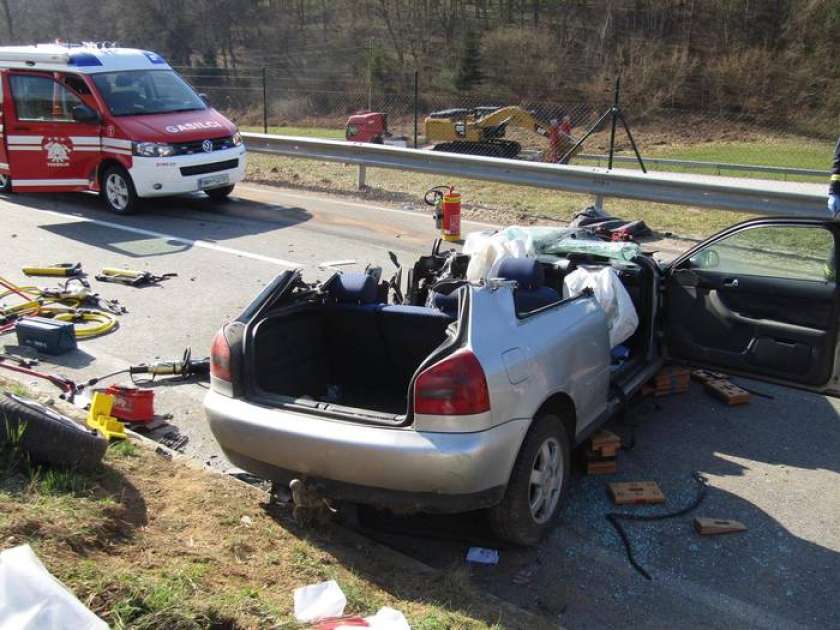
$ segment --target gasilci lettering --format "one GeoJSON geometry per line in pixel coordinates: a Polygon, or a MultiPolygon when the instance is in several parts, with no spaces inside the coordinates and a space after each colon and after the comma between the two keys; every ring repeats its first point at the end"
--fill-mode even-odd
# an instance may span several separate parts
{"type": "Polygon", "coordinates": [[[207,129],[222,128],[222,125],[219,121],[204,121],[178,124],[176,125],[169,125],[164,128],[169,133],[181,133],[179,132],[207,129]]]}

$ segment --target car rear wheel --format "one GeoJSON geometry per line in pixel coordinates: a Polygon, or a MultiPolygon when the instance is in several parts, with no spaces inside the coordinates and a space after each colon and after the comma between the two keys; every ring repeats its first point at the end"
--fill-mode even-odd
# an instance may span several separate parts
{"type": "Polygon", "coordinates": [[[11,192],[12,188],[11,184],[11,180],[10,175],[0,174],[0,193],[7,193],[11,192]]]}
{"type": "Polygon", "coordinates": [[[139,204],[139,199],[129,173],[123,168],[119,166],[110,166],[103,172],[101,195],[106,206],[110,211],[120,215],[128,215],[136,212],[139,204]]]}
{"type": "Polygon", "coordinates": [[[534,546],[555,523],[570,474],[570,441],[562,419],[555,414],[544,414],[537,418],[528,433],[518,455],[502,502],[489,510],[490,526],[498,537],[512,543],[525,546],[534,546]]]}
{"type": "Polygon", "coordinates": [[[234,185],[226,186],[225,187],[210,189],[204,191],[212,201],[223,201],[227,199],[234,189],[234,185]]]}

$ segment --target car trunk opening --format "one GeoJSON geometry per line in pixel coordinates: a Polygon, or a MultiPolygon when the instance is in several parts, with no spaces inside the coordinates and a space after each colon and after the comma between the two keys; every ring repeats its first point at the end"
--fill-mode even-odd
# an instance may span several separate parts
{"type": "Polygon", "coordinates": [[[254,326],[250,354],[258,396],[265,402],[276,404],[293,404],[320,412],[369,416],[371,420],[398,421],[408,413],[409,387],[415,371],[447,338],[447,328],[455,319],[436,309],[414,306],[375,304],[333,304],[329,303],[293,306],[265,317],[254,326]]]}

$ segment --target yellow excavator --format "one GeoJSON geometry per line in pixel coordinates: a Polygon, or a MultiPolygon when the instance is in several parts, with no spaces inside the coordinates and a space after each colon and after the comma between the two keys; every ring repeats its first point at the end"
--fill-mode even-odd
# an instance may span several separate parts
{"type": "Polygon", "coordinates": [[[537,117],[534,113],[517,106],[483,107],[450,109],[433,112],[425,119],[425,133],[426,143],[434,145],[432,150],[439,151],[508,158],[515,158],[521,152],[521,146],[518,142],[504,139],[507,127],[512,126],[531,131],[545,137],[549,137],[549,123],[537,117]]]}

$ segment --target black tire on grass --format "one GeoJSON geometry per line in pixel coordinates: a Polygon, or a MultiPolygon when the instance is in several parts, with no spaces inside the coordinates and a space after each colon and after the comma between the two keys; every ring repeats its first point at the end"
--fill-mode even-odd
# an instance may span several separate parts
{"type": "Polygon", "coordinates": [[[24,426],[19,447],[28,454],[32,463],[81,470],[91,470],[97,467],[101,461],[107,448],[108,442],[80,424],[33,400],[6,393],[0,395],[0,446],[4,445],[12,436],[17,435],[20,425],[24,426]]]}

